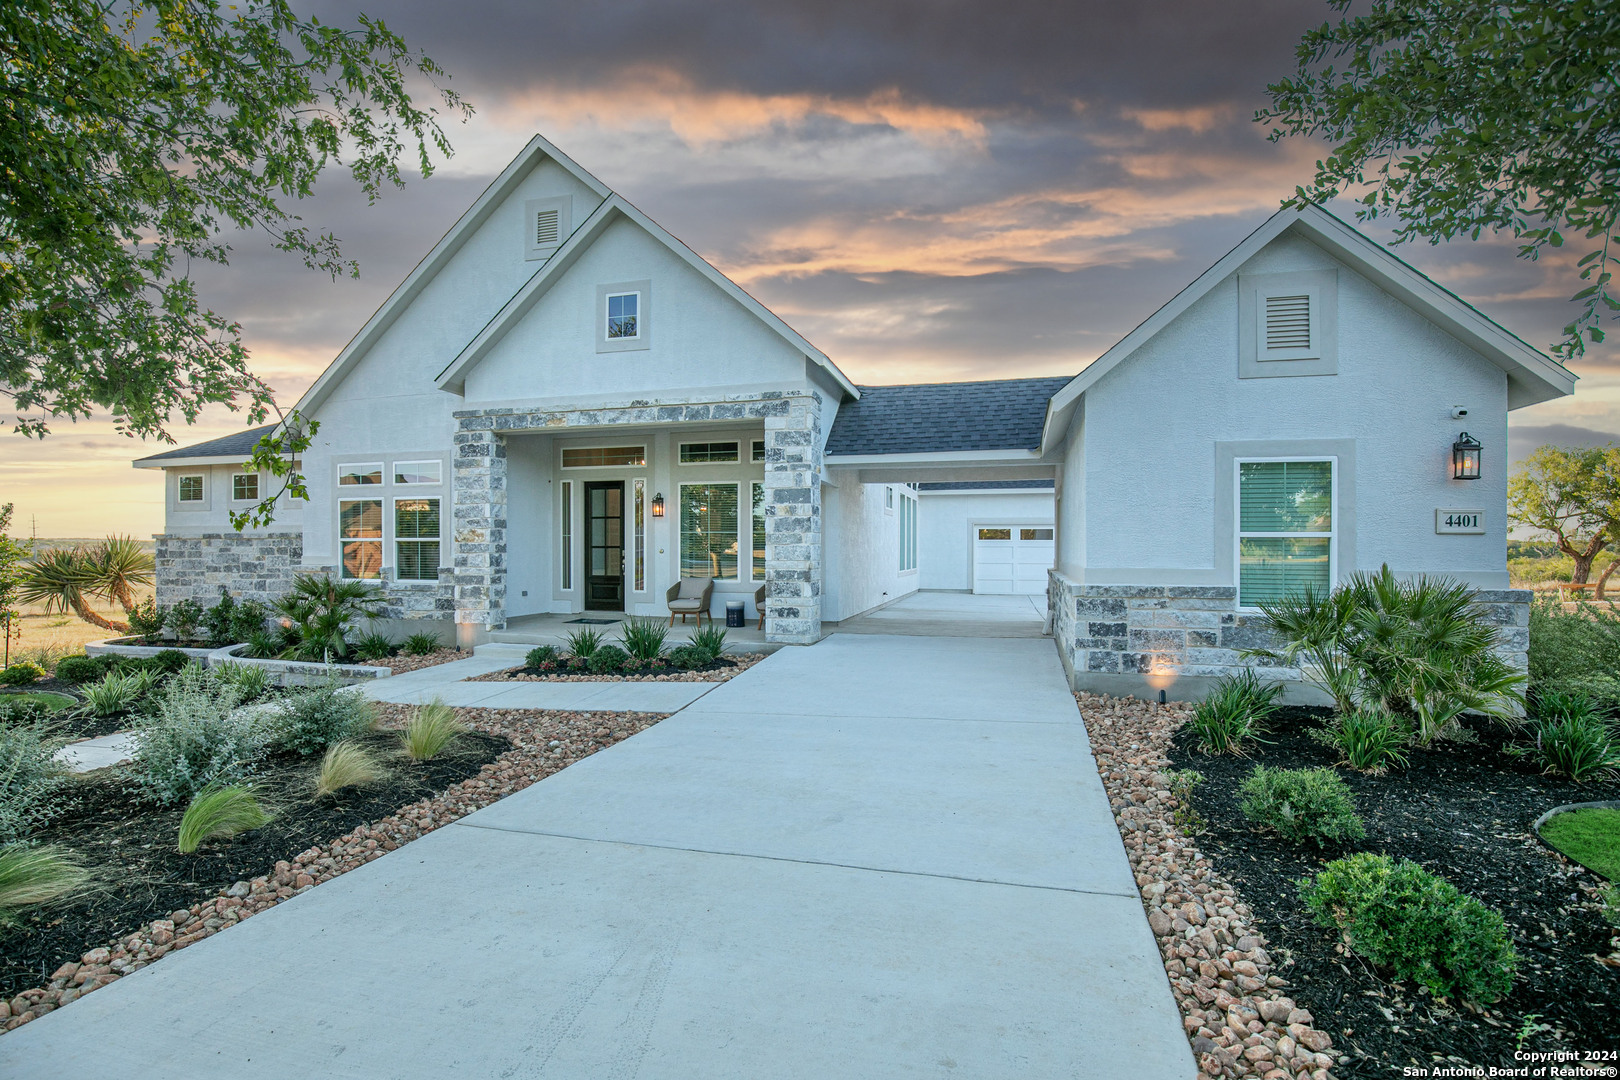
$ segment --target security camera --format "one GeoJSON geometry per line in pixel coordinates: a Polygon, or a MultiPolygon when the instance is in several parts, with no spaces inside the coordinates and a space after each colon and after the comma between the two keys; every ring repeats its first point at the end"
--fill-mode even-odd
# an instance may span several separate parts
{"type": "Polygon", "coordinates": [[[1451,410],[1451,418],[1456,420],[1467,418],[1469,411],[1466,407],[1454,406],[1451,410]]]}

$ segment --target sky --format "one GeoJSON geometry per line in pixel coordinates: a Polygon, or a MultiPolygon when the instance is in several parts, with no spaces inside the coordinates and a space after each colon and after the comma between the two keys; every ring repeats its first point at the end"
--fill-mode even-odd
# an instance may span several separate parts
{"type": "MultiPolygon", "coordinates": [[[[1327,146],[1295,138],[1274,144],[1252,114],[1267,103],[1265,86],[1291,72],[1300,33],[1333,14],[1320,0],[1143,0],[1129,5],[1098,0],[774,0],[602,0],[588,5],[487,0],[392,0],[382,9],[337,2],[294,6],[341,26],[368,9],[442,65],[477,115],[446,126],[455,156],[370,206],[338,170],[297,211],[311,227],[332,229],[363,273],[335,282],[251,235],[233,236],[231,265],[196,270],[206,304],[242,325],[254,368],[289,406],[533,133],[539,132],[760,299],[862,384],[1067,375],[1082,369],[1259,225],[1310,173],[1327,146]]],[[[162,529],[161,475],[128,464],[165,446],[120,436],[106,418],[58,424],[43,442],[0,432],[0,502],[15,502],[14,532],[47,536],[149,535],[162,529]]],[[[1572,316],[1569,259],[1529,264],[1507,237],[1404,246],[1396,253],[1537,347],[1546,348],[1572,316]]],[[[1509,421],[1512,459],[1545,442],[1597,445],[1620,439],[1620,364],[1612,347],[1597,346],[1571,368],[1582,378],[1573,397],[1516,411],[1509,421]]],[[[242,428],[243,420],[220,407],[172,433],[181,446],[242,428]]],[[[1383,222],[1365,230],[1387,240],[1383,222]]]]}

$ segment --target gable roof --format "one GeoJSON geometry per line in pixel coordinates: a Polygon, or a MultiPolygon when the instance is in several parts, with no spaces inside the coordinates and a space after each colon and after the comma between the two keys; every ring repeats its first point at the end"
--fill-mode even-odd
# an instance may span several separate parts
{"type": "Polygon", "coordinates": [[[321,404],[352,367],[383,334],[543,158],[549,158],[604,200],[612,194],[609,188],[543,137],[536,135],[464,213],[377,310],[299,400],[296,409],[308,417],[321,404]]]}
{"type": "Polygon", "coordinates": [[[1577,376],[1402,260],[1381,245],[1322,208],[1312,205],[1300,210],[1280,210],[1074,378],[1052,399],[1042,441],[1060,436],[1067,425],[1067,415],[1082,394],[1141,347],[1277,237],[1292,228],[1501,368],[1508,376],[1508,406],[1510,410],[1572,393],[1577,376]]]}
{"type": "Polygon", "coordinates": [[[861,455],[1000,450],[1033,450],[1040,447],[1048,400],[1072,380],[1066,377],[861,387],[861,398],[839,408],[826,444],[826,455],[861,455]]]}
{"type": "Polygon", "coordinates": [[[200,443],[151,455],[135,460],[133,464],[135,468],[156,468],[186,464],[200,464],[210,462],[242,462],[247,458],[260,438],[275,430],[277,424],[268,424],[200,443]]]}
{"type": "Polygon", "coordinates": [[[439,389],[462,394],[467,374],[486,357],[492,348],[518,323],[617,218],[627,218],[746,309],[795,350],[827,371],[850,398],[859,398],[860,391],[829,358],[746,291],[621,196],[610,192],[606,199],[513,296],[469,344],[438,376],[439,389]]]}

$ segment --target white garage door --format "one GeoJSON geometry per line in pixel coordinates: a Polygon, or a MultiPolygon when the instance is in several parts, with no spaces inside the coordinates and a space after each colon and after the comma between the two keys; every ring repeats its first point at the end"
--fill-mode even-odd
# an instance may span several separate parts
{"type": "Polygon", "coordinates": [[[1051,525],[982,527],[975,528],[974,553],[974,592],[984,594],[1044,594],[1047,584],[1047,572],[1054,563],[1054,533],[1051,525]]]}

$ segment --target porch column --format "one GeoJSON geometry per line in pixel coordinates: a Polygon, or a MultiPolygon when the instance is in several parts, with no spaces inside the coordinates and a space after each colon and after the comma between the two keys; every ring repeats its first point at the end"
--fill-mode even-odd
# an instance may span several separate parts
{"type": "Polygon", "coordinates": [[[766,638],[770,641],[809,645],[820,639],[823,563],[821,517],[822,446],[821,397],[814,391],[785,395],[780,401],[764,403],[771,408],[764,420],[766,454],[764,484],[767,594],[765,617],[766,638]]]}
{"type": "Polygon", "coordinates": [[[458,644],[466,648],[483,641],[489,631],[504,628],[505,572],[507,499],[507,466],[505,441],[494,429],[494,418],[475,414],[458,416],[453,482],[453,582],[458,644]]]}

